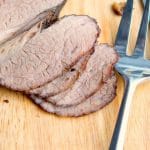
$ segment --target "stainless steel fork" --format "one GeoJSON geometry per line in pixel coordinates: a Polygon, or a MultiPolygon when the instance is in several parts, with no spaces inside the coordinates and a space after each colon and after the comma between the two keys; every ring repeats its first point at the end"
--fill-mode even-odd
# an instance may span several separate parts
{"type": "Polygon", "coordinates": [[[148,21],[150,9],[149,4],[150,6],[150,0],[147,0],[145,6],[141,24],[137,40],[133,55],[131,56],[127,56],[126,54],[126,50],[128,46],[128,42],[130,30],[133,6],[133,0],[128,0],[127,3],[126,7],[123,14],[121,22],[119,28],[115,44],[115,47],[120,56],[120,59],[116,66],[117,71],[124,77],[125,81],[125,90],[118,117],[113,135],[109,149],[112,150],[123,150],[124,143],[125,139],[125,135],[128,121],[129,114],[133,96],[135,90],[137,85],[144,80],[150,78],[150,61],[145,59],[144,58],[144,51],[146,43],[147,36],[148,30],[148,26],[149,22],[148,21]]]}

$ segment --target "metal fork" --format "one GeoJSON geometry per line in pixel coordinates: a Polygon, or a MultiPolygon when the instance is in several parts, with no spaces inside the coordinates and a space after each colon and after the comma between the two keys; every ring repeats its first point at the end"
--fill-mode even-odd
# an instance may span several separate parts
{"type": "Polygon", "coordinates": [[[116,65],[116,70],[124,77],[125,81],[125,90],[118,117],[113,135],[109,149],[112,150],[123,150],[124,143],[125,139],[125,135],[128,121],[129,114],[133,96],[136,86],[144,80],[150,78],[150,61],[144,59],[144,50],[145,48],[148,30],[149,19],[150,6],[149,8],[150,0],[147,0],[145,5],[144,12],[140,28],[136,44],[133,55],[131,56],[127,56],[126,54],[126,50],[128,46],[128,42],[130,30],[131,21],[132,17],[133,4],[133,0],[128,0],[127,3],[126,7],[123,14],[121,22],[119,28],[115,44],[115,48],[119,54],[120,55],[120,59],[118,63],[116,65]]]}

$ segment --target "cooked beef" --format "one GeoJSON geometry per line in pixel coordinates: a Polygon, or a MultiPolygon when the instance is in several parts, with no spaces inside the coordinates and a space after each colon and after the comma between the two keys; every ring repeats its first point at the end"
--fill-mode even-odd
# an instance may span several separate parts
{"type": "Polygon", "coordinates": [[[11,57],[7,57],[0,66],[0,84],[8,88],[19,91],[28,91],[43,85],[46,83],[51,81],[62,75],[64,71],[74,65],[81,57],[89,52],[95,43],[97,39],[99,33],[99,29],[97,23],[91,18],[87,16],[77,16],[73,15],[71,16],[67,16],[54,24],[49,28],[42,31],[42,33],[38,34],[26,43],[23,48],[16,53],[14,51],[11,57]]]}
{"type": "Polygon", "coordinates": [[[31,94],[33,94],[39,96],[43,98],[46,98],[50,96],[53,96],[68,89],[68,88],[72,86],[77,79],[81,73],[82,73],[86,66],[86,64],[90,56],[90,55],[89,53],[86,57],[86,55],[81,58],[71,69],[70,67],[70,70],[66,72],[61,76],[50,82],[36,89],[31,90],[28,92],[26,93],[31,94]]]}
{"type": "Polygon", "coordinates": [[[69,106],[76,105],[80,103],[85,100],[96,92],[99,88],[101,84],[101,83],[105,82],[110,75],[112,71],[112,69],[118,58],[118,57],[114,49],[106,44],[103,44],[95,46],[95,52],[91,56],[88,62],[85,70],[79,78],[72,87],[65,91],[55,96],[47,98],[47,101],[51,102],[59,106],[69,106]]]}
{"type": "Polygon", "coordinates": [[[50,113],[53,113],[62,116],[75,116],[75,117],[88,114],[92,112],[98,111],[99,109],[103,107],[114,99],[116,95],[116,78],[117,77],[113,76],[105,82],[95,94],[87,99],[83,102],[77,105],[69,107],[63,107],[57,106],[49,102],[48,102],[41,98],[37,97],[33,95],[31,97],[35,103],[41,107],[41,108],[50,113]]]}
{"type": "Polygon", "coordinates": [[[13,38],[18,35],[28,30],[42,20],[46,20],[45,19],[47,16],[50,22],[51,18],[53,20],[55,19],[64,3],[65,3],[65,0],[23,0],[4,0],[6,1],[1,1],[0,6],[0,13],[1,11],[0,20],[1,24],[0,25],[0,43],[2,43],[13,38]]]}

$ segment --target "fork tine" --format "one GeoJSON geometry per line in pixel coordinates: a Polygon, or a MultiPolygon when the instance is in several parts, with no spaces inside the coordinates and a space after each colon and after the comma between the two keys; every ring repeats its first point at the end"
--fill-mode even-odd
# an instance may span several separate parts
{"type": "Polygon", "coordinates": [[[128,0],[125,8],[124,11],[120,24],[116,39],[115,43],[115,47],[117,51],[120,55],[121,56],[122,56],[126,55],[126,51],[128,43],[130,28],[132,15],[133,5],[133,0],[128,0]]]}
{"type": "Polygon", "coordinates": [[[136,57],[140,57],[144,56],[144,52],[146,43],[148,28],[149,23],[149,19],[150,5],[150,0],[147,0],[145,6],[143,15],[140,28],[136,44],[135,49],[134,48],[135,53],[132,55],[136,57]]]}

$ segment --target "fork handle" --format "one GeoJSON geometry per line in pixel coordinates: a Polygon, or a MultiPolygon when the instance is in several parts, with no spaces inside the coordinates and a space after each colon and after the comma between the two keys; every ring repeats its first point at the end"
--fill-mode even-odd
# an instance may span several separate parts
{"type": "Polygon", "coordinates": [[[123,150],[124,143],[125,139],[125,134],[127,126],[130,109],[130,105],[131,107],[133,95],[139,80],[138,80],[134,78],[129,78],[125,76],[124,75],[125,83],[125,90],[123,98],[119,112],[118,117],[115,128],[112,138],[111,143],[109,149],[110,150],[123,150]]]}

